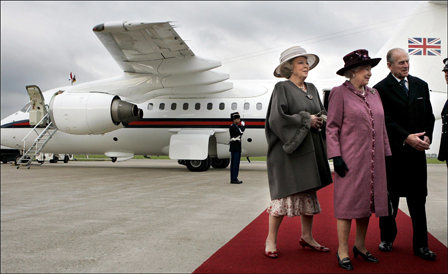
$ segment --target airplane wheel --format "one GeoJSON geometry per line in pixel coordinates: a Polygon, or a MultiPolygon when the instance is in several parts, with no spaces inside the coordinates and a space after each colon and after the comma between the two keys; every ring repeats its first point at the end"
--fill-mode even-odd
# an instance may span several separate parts
{"type": "Polygon", "coordinates": [[[230,163],[230,159],[220,159],[216,157],[215,157],[213,158],[212,159],[211,164],[213,168],[226,168],[230,163]]]}
{"type": "Polygon", "coordinates": [[[115,163],[117,161],[117,157],[111,157],[112,162],[115,163]]]}
{"type": "Polygon", "coordinates": [[[64,161],[63,159],[64,163],[68,163],[69,161],[69,157],[70,156],[66,155],[64,157],[64,161]]]}
{"type": "Polygon", "coordinates": [[[208,159],[202,160],[188,160],[186,161],[186,165],[189,170],[193,172],[197,172],[206,171],[210,168],[211,162],[209,157],[206,158],[208,159]]]}
{"type": "Polygon", "coordinates": [[[206,161],[206,164],[203,171],[207,171],[210,167],[211,166],[211,162],[212,162],[209,156],[208,156],[206,160],[203,161],[206,161]]]}
{"type": "Polygon", "coordinates": [[[58,157],[54,155],[52,159],[49,160],[50,163],[57,163],[58,161],[58,157]]]}

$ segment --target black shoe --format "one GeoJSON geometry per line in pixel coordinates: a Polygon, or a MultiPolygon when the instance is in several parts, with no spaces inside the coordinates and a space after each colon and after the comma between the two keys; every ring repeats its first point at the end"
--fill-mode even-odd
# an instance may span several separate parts
{"type": "Polygon", "coordinates": [[[233,180],[229,183],[234,184],[239,184],[244,183],[242,181],[238,180],[233,180]]]}
{"type": "Polygon", "coordinates": [[[427,247],[423,247],[416,250],[414,250],[414,255],[418,256],[426,260],[433,261],[435,260],[436,256],[437,255],[433,252],[427,247]]]}
{"type": "Polygon", "coordinates": [[[339,257],[338,251],[336,254],[338,261],[339,266],[344,269],[347,270],[353,270],[353,267],[349,258],[350,257],[346,257],[341,260],[339,257]]]}
{"type": "Polygon", "coordinates": [[[373,256],[367,251],[366,254],[364,254],[358,250],[356,246],[354,246],[353,249],[354,256],[356,259],[359,254],[365,261],[367,261],[377,263],[379,262],[379,260],[373,256]]]}
{"type": "Polygon", "coordinates": [[[379,245],[379,250],[384,252],[388,252],[392,251],[392,249],[393,243],[388,241],[382,241],[379,245]]]}

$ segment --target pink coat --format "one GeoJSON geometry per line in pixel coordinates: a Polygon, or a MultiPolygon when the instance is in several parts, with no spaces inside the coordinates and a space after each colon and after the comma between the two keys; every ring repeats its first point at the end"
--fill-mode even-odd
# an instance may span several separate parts
{"type": "Polygon", "coordinates": [[[329,94],[328,116],[326,132],[327,138],[327,151],[329,159],[340,155],[349,169],[343,179],[335,172],[334,202],[335,217],[339,219],[354,219],[368,217],[373,213],[378,217],[388,215],[388,206],[385,156],[391,156],[389,143],[385,125],[384,111],[379,93],[374,89],[367,87],[365,96],[355,94],[355,90],[350,82],[346,81],[343,85],[333,88],[329,94]]]}

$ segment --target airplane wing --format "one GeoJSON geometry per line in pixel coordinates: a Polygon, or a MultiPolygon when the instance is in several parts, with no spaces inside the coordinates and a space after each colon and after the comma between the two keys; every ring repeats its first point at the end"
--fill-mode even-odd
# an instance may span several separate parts
{"type": "Polygon", "coordinates": [[[100,24],[92,28],[94,32],[124,72],[159,74],[172,74],[172,71],[163,70],[160,66],[166,60],[165,65],[174,62],[185,64],[179,70],[187,69],[194,61],[195,70],[191,71],[181,71],[184,73],[189,73],[207,70],[221,66],[221,62],[207,60],[206,64],[199,65],[198,58],[188,58],[189,57],[194,57],[195,55],[169,22],[156,23],[134,22],[120,21],[100,24]],[[179,61],[183,59],[188,59],[189,62],[179,61]]]}
{"type": "MultiPolygon", "coordinates": [[[[133,102],[138,103],[161,95],[200,95],[217,93],[229,90],[234,86],[231,82],[222,82],[230,78],[228,74],[221,73],[210,70],[221,66],[221,62],[198,57],[192,51],[169,22],[152,23],[120,21],[99,24],[92,29],[99,39],[125,73],[122,77],[115,80],[110,80],[101,81],[95,84],[96,91],[104,92],[121,96],[133,102]]],[[[88,85],[79,85],[70,92],[89,92],[92,87],[88,85]]]]}

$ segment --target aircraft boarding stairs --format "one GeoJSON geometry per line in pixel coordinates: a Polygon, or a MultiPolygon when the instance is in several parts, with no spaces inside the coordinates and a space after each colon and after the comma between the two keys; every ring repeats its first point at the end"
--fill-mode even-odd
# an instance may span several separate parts
{"type": "Polygon", "coordinates": [[[50,140],[57,131],[57,129],[52,122],[49,117],[49,113],[47,113],[34,127],[27,135],[22,141],[24,142],[23,147],[23,155],[16,161],[17,169],[21,166],[27,166],[29,170],[32,161],[36,156],[45,146],[50,140]],[[32,132],[36,132],[37,136],[30,148],[25,152],[26,146],[26,140],[32,132]],[[40,134],[36,129],[38,127],[43,124],[43,125],[47,124],[40,134]]]}

